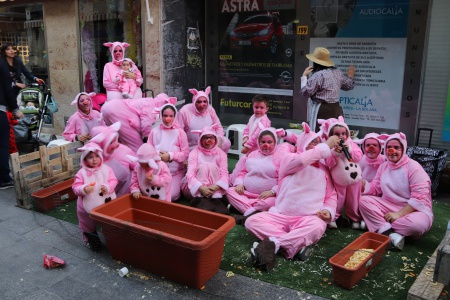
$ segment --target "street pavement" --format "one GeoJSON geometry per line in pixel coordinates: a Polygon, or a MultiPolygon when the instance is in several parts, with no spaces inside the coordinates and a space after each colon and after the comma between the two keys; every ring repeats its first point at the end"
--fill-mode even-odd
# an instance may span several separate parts
{"type": "Polygon", "coordinates": [[[137,299],[303,299],[314,300],[323,298],[238,275],[227,277],[225,271],[221,270],[207,282],[204,289],[200,290],[190,288],[113,260],[106,249],[98,253],[84,247],[79,229],[76,225],[30,210],[16,207],[16,196],[14,188],[0,190],[0,299],[41,300],[72,299],[122,300],[137,299]],[[44,254],[57,256],[65,260],[66,264],[63,268],[47,269],[43,268],[43,258],[44,254]],[[119,277],[118,270],[125,266],[131,271],[127,277],[119,277]]]}

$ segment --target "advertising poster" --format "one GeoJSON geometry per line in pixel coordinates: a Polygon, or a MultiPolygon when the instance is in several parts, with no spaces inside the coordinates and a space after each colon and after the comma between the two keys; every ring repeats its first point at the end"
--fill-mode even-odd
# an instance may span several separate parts
{"type": "Polygon", "coordinates": [[[404,72],[406,50],[409,7],[409,1],[397,2],[374,0],[334,0],[317,0],[312,2],[312,22],[311,30],[310,51],[319,46],[328,48],[336,67],[345,72],[350,65],[356,66],[355,87],[352,91],[341,91],[340,104],[343,108],[347,125],[352,125],[399,130],[404,72]]]}
{"type": "Polygon", "coordinates": [[[449,81],[448,93],[447,97],[447,101],[444,119],[444,123],[442,136],[442,140],[446,141],[450,141],[450,83],[449,81]]]}
{"type": "Polygon", "coordinates": [[[296,0],[252,0],[246,1],[222,0],[219,7],[219,33],[219,84],[218,88],[219,102],[219,114],[234,114],[245,115],[247,120],[253,113],[251,106],[251,100],[257,94],[265,94],[269,99],[270,105],[269,117],[285,119],[292,119],[293,98],[295,37],[295,16],[296,0]]]}

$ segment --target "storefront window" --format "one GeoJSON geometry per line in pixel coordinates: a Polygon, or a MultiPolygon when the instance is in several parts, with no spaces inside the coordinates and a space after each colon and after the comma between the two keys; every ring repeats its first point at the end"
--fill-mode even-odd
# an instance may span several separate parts
{"type": "Polygon", "coordinates": [[[138,68],[142,71],[142,34],[140,18],[141,5],[139,0],[79,0],[79,6],[81,41],[81,48],[83,67],[83,81],[85,92],[106,93],[102,83],[104,65],[111,60],[109,49],[102,45],[106,42],[113,42],[115,41],[126,42],[130,44],[126,51],[126,56],[132,59],[138,68]]]}
{"type": "MultiPolygon", "coordinates": [[[[47,81],[48,75],[46,45],[44,31],[42,4],[32,4],[34,5],[16,6],[12,7],[0,8],[0,14],[2,17],[0,20],[0,37],[1,45],[10,44],[15,48],[17,57],[21,59],[23,63],[30,72],[37,77],[47,81]]],[[[22,78],[23,83],[29,83],[26,78],[22,78]]]]}

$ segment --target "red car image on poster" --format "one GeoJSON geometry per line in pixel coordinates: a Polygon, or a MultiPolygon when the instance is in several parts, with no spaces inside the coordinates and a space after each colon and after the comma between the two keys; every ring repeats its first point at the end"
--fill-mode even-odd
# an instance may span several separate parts
{"type": "Polygon", "coordinates": [[[235,48],[251,46],[261,49],[266,49],[270,51],[270,53],[275,54],[279,48],[282,48],[284,37],[283,26],[278,18],[275,14],[268,13],[264,14],[258,14],[249,17],[235,27],[230,33],[230,44],[231,48],[235,48]]]}

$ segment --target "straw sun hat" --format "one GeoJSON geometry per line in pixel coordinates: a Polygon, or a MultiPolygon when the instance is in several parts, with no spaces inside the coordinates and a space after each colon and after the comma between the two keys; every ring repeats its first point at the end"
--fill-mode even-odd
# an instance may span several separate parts
{"type": "Polygon", "coordinates": [[[329,50],[323,47],[316,47],[313,53],[311,54],[306,54],[306,57],[310,60],[318,64],[325,66],[330,67],[334,66],[334,62],[330,60],[330,54],[329,50]]]}

